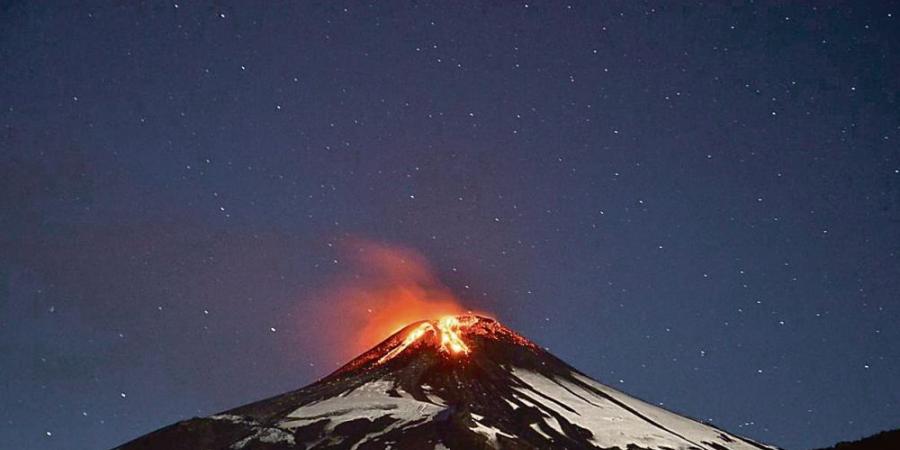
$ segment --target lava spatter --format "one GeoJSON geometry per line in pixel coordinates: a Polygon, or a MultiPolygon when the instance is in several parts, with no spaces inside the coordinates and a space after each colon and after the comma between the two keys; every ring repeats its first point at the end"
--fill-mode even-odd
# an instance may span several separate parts
{"type": "Polygon", "coordinates": [[[379,364],[389,361],[420,340],[427,339],[436,343],[440,351],[451,355],[460,354],[468,354],[470,350],[462,336],[462,331],[478,322],[479,318],[475,316],[446,316],[436,320],[422,322],[410,330],[402,342],[378,359],[379,364]]]}
{"type": "MultiPolygon", "coordinates": [[[[468,353],[469,349],[463,340],[460,335],[460,330],[463,324],[457,317],[449,316],[440,319],[437,325],[441,335],[441,350],[453,353],[468,353]]],[[[477,323],[477,317],[473,320],[477,323]]]]}

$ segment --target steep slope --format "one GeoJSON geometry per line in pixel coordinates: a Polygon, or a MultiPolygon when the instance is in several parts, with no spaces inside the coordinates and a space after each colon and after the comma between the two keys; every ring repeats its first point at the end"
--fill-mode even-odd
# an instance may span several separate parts
{"type": "Polygon", "coordinates": [[[489,448],[531,449],[555,448],[753,450],[770,448],[643,402],[593,380],[492,319],[474,316],[462,316],[412,324],[324,379],[304,388],[208,417],[181,422],[123,445],[120,449],[282,449],[305,448],[411,449],[434,448],[468,449],[489,448]]]}

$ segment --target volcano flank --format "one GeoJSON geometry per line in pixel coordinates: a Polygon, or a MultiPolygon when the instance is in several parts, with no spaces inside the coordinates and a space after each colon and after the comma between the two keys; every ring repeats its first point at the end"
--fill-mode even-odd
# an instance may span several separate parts
{"type": "Polygon", "coordinates": [[[122,450],[155,449],[302,449],[311,448],[348,449],[590,449],[748,450],[772,448],[654,406],[598,383],[495,320],[470,314],[412,323],[320,381],[303,388],[207,417],[179,422],[118,447],[122,450]]]}

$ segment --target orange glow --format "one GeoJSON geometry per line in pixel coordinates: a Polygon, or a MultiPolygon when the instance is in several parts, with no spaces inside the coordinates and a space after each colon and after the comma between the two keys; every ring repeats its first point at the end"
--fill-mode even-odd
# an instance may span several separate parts
{"type": "Polygon", "coordinates": [[[462,339],[460,335],[460,331],[461,325],[459,320],[453,316],[447,316],[440,319],[437,324],[439,330],[441,334],[441,349],[453,353],[458,353],[462,352],[468,354],[469,348],[462,339]]]}
{"type": "MultiPolygon", "coordinates": [[[[349,239],[339,248],[343,251],[336,256],[343,271],[317,295],[315,301],[306,304],[315,306],[301,313],[306,326],[313,327],[319,332],[311,335],[318,353],[325,352],[336,361],[346,360],[362,353],[409,324],[423,320],[471,313],[445,285],[441,283],[424,257],[410,249],[355,239],[349,239]]],[[[467,352],[468,348],[454,332],[435,334],[446,340],[445,347],[454,353],[467,352]]],[[[407,347],[430,331],[423,328],[420,335],[409,342],[407,347]]],[[[459,326],[447,321],[445,329],[454,331],[459,326]]]]}
{"type": "Polygon", "coordinates": [[[469,354],[469,348],[461,337],[461,330],[477,322],[479,320],[471,315],[464,323],[454,316],[445,316],[436,321],[423,322],[413,329],[409,333],[404,339],[402,343],[380,358],[378,362],[383,363],[397,356],[414,343],[420,340],[429,333],[440,334],[439,350],[452,355],[460,353],[469,354]]]}
{"type": "Polygon", "coordinates": [[[430,323],[426,322],[421,324],[409,333],[401,344],[380,358],[378,362],[382,363],[391,359],[402,352],[412,344],[417,341],[429,331],[434,330],[430,323]]]}

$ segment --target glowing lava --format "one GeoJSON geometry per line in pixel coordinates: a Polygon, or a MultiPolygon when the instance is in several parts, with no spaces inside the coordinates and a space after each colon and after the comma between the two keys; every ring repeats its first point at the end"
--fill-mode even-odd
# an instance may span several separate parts
{"type": "Polygon", "coordinates": [[[468,355],[469,349],[462,339],[460,335],[461,324],[458,318],[453,316],[442,317],[437,323],[441,336],[441,350],[453,353],[458,353],[462,352],[468,355]]]}
{"type": "Polygon", "coordinates": [[[434,321],[423,322],[411,330],[399,345],[381,357],[378,362],[383,363],[395,357],[427,335],[431,333],[436,340],[439,335],[439,350],[451,355],[462,353],[467,355],[470,350],[462,338],[462,330],[478,322],[478,318],[474,316],[446,316],[434,321]]]}

